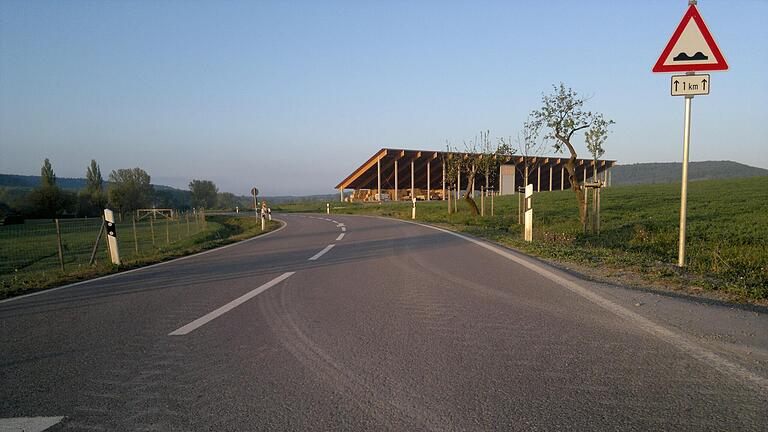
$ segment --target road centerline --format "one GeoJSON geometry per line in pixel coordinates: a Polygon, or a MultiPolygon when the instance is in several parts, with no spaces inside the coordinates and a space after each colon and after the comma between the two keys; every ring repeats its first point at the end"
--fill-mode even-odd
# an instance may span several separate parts
{"type": "Polygon", "coordinates": [[[307,260],[312,261],[316,260],[326,253],[336,245],[334,244],[330,244],[307,260]]]}
{"type": "Polygon", "coordinates": [[[286,272],[240,297],[195,320],[168,334],[170,336],[178,336],[185,335],[191,332],[235,308],[261,293],[274,286],[296,273],[294,272],[286,272]]]}

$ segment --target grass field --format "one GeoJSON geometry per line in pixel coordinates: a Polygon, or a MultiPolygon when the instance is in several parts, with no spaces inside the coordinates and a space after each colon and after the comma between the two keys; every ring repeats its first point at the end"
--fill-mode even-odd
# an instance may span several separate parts
{"type": "MultiPolygon", "coordinates": [[[[458,214],[447,215],[447,202],[418,202],[417,220],[442,225],[501,243],[549,260],[578,266],[611,279],[640,281],[644,284],[662,285],[691,292],[716,291],[730,300],[765,304],[768,299],[768,176],[755,178],[690,182],[688,201],[688,220],[687,269],[680,272],[676,266],[678,249],[680,184],[672,184],[614,187],[602,191],[601,232],[599,236],[582,234],[578,222],[576,201],[572,191],[543,192],[534,194],[534,243],[522,242],[521,227],[517,223],[518,196],[497,197],[494,201],[495,217],[470,217],[467,205],[460,200],[458,214]]],[[[334,213],[370,214],[410,219],[411,203],[355,204],[331,202],[334,213]]],[[[281,205],[276,211],[325,212],[325,202],[281,205]]]]}
{"type": "MultiPolygon", "coordinates": [[[[262,233],[259,220],[251,217],[207,216],[205,224],[193,217],[170,220],[159,219],[153,222],[145,220],[135,224],[136,231],[131,221],[116,223],[122,263],[119,269],[109,261],[105,235],[100,239],[94,266],[88,264],[100,227],[100,219],[60,220],[64,265],[64,272],[60,266],[55,225],[50,221],[29,221],[22,225],[0,226],[0,298],[7,297],[63,284],[170,259],[257,235],[262,233]]],[[[278,227],[279,223],[270,221],[267,232],[278,227]]]]}

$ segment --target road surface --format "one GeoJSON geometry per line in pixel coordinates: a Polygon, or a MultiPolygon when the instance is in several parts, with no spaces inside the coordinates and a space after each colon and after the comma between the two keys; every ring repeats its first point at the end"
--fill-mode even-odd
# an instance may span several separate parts
{"type": "Polygon", "coordinates": [[[286,227],[267,236],[173,262],[0,303],[0,432],[29,421],[29,430],[137,430],[179,431],[380,430],[765,430],[768,423],[768,314],[588,282],[509,250],[428,227],[390,219],[334,215],[280,215],[286,227]]]}

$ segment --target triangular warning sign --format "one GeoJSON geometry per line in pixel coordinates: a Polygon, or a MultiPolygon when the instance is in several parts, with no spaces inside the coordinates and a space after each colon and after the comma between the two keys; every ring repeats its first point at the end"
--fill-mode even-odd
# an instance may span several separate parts
{"type": "Polygon", "coordinates": [[[690,5],[677,28],[653,68],[653,72],[681,72],[727,70],[728,65],[704,22],[695,5],[690,5]]]}

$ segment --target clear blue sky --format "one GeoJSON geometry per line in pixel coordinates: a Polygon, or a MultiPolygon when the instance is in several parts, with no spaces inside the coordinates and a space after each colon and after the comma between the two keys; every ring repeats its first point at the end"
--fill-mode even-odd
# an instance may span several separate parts
{"type": "MultiPolygon", "coordinates": [[[[42,159],[49,156],[59,177],[83,176],[90,158],[96,158],[106,175],[111,169],[139,166],[150,172],[154,182],[183,186],[192,178],[212,179],[224,190],[245,194],[254,183],[266,194],[324,193],[381,147],[442,149],[446,139],[459,142],[489,128],[493,137],[515,134],[530,111],[539,105],[541,94],[560,81],[591,97],[588,107],[616,120],[605,156],[623,163],[682,160],[683,99],[669,96],[669,74],[652,74],[650,70],[687,7],[687,0],[639,1],[308,1],[207,1],[0,1],[0,6],[0,173],[38,174],[42,159]]],[[[711,95],[693,100],[692,160],[735,160],[768,169],[768,34],[766,1],[701,0],[698,7],[731,66],[731,71],[713,74],[711,95]]]]}

